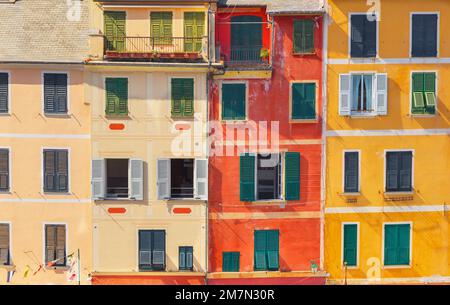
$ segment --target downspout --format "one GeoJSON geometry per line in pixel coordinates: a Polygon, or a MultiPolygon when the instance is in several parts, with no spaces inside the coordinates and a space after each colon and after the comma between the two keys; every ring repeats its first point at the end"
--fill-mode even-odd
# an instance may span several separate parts
{"type": "Polygon", "coordinates": [[[273,54],[275,38],[275,25],[273,17],[269,14],[267,14],[267,20],[268,22],[271,26],[272,33],[271,38],[270,55],[270,59],[269,68],[272,69],[273,58],[273,54]]]}

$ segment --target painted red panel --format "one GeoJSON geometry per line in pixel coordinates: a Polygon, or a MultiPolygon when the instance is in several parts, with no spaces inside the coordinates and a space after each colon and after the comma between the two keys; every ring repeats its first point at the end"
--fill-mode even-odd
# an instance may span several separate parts
{"type": "Polygon", "coordinates": [[[95,285],[205,285],[205,276],[193,276],[189,275],[183,276],[145,276],[119,275],[97,276],[94,275],[92,278],[92,284],[95,285]]]}
{"type": "Polygon", "coordinates": [[[208,279],[208,284],[211,285],[325,285],[326,279],[323,277],[273,277],[271,278],[238,278],[216,279],[208,279]]]}
{"type": "Polygon", "coordinates": [[[191,213],[191,209],[189,208],[174,208],[173,211],[173,213],[178,214],[189,214],[191,213]]]}
{"type": "Polygon", "coordinates": [[[178,123],[175,125],[175,129],[178,130],[189,130],[191,128],[190,124],[184,123],[178,123]]]}
{"type": "Polygon", "coordinates": [[[111,214],[122,214],[126,213],[126,209],[124,208],[108,208],[108,212],[111,214]]]}
{"type": "Polygon", "coordinates": [[[113,130],[123,130],[125,127],[125,125],[121,123],[111,123],[109,126],[110,129],[113,130]]]}

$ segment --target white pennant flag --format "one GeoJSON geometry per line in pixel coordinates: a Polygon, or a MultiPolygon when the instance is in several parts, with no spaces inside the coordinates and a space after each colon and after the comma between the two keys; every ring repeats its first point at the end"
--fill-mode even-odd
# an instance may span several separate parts
{"type": "Polygon", "coordinates": [[[70,282],[74,281],[78,281],[78,256],[77,258],[74,254],[68,256],[68,263],[69,269],[67,272],[67,280],[70,282]]]}

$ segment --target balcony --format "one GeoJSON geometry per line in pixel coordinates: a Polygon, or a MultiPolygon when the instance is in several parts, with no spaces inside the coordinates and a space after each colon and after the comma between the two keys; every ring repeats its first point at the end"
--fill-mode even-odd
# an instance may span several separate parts
{"type": "Polygon", "coordinates": [[[230,69],[256,70],[263,69],[269,69],[270,67],[268,49],[261,45],[256,45],[254,46],[230,46],[228,50],[222,49],[219,46],[217,49],[218,54],[226,67],[230,69]]]}
{"type": "Polygon", "coordinates": [[[135,61],[146,61],[169,62],[173,61],[196,62],[202,62],[207,61],[208,45],[208,37],[138,37],[130,36],[112,37],[112,38],[104,36],[104,56],[106,60],[135,61]]]}

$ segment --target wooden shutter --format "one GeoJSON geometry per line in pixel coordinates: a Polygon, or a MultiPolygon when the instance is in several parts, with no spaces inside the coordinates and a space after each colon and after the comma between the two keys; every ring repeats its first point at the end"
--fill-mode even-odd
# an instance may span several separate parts
{"type": "Polygon", "coordinates": [[[171,112],[173,117],[182,116],[186,117],[189,116],[193,116],[194,112],[194,80],[190,78],[174,78],[171,82],[172,106],[172,110],[171,112]]]}
{"type": "Polygon", "coordinates": [[[292,86],[292,119],[316,119],[316,83],[294,83],[292,86]]]}
{"type": "Polygon", "coordinates": [[[437,51],[438,46],[437,45],[438,34],[437,30],[438,24],[438,15],[434,14],[427,15],[420,15],[423,19],[423,30],[424,34],[423,39],[423,56],[432,57],[436,57],[438,52],[437,51]]]}
{"type": "Polygon", "coordinates": [[[54,74],[44,74],[44,112],[47,113],[52,113],[56,112],[55,105],[56,88],[55,87],[56,79],[56,75],[54,74]]]}
{"type": "Polygon", "coordinates": [[[192,79],[184,79],[183,82],[184,82],[183,89],[184,104],[183,107],[183,116],[187,116],[186,117],[195,115],[194,114],[194,80],[192,79]]]}
{"type": "Polygon", "coordinates": [[[246,115],[246,84],[222,84],[222,119],[227,120],[241,120],[245,119],[246,115]]]}
{"type": "Polygon", "coordinates": [[[124,115],[128,114],[128,79],[126,78],[117,78],[116,80],[117,84],[116,86],[117,90],[118,102],[119,102],[118,107],[119,114],[124,115]]]}
{"type": "Polygon", "coordinates": [[[121,52],[125,51],[126,24],[126,13],[123,11],[104,11],[104,33],[106,38],[107,50],[121,52]]]}
{"type": "Polygon", "coordinates": [[[202,48],[202,39],[205,34],[205,14],[202,12],[184,12],[184,35],[185,39],[184,46],[185,52],[200,52],[202,48]]]}
{"type": "Polygon", "coordinates": [[[278,270],[279,268],[279,231],[277,230],[269,230],[266,232],[267,242],[267,249],[266,247],[267,256],[268,270],[278,270]]]}
{"type": "Polygon", "coordinates": [[[139,268],[145,270],[151,269],[152,241],[152,231],[146,230],[139,230],[139,268]]]}
{"type": "Polygon", "coordinates": [[[410,263],[410,235],[411,229],[409,224],[400,224],[402,225],[398,225],[398,231],[397,229],[398,235],[397,257],[397,264],[400,265],[409,265],[410,263]]]}
{"type": "Polygon", "coordinates": [[[175,79],[175,78],[171,80],[171,97],[172,95],[171,102],[172,100],[171,115],[175,117],[182,116],[183,112],[183,87],[184,83],[183,83],[182,79],[175,79]]]}
{"type": "Polygon", "coordinates": [[[173,17],[172,12],[151,12],[151,36],[154,40],[155,44],[172,44],[172,21],[173,17]]]}
{"type": "Polygon", "coordinates": [[[170,188],[170,184],[171,178],[170,174],[171,170],[170,163],[170,159],[158,159],[157,162],[157,191],[158,199],[162,200],[167,199],[169,199],[171,195],[170,188]]]}
{"type": "Polygon", "coordinates": [[[186,268],[186,247],[179,247],[179,269],[181,270],[185,270],[186,268]]]}
{"type": "Polygon", "coordinates": [[[130,159],[130,198],[132,199],[139,200],[143,200],[143,185],[144,187],[143,181],[144,177],[143,166],[143,161],[138,159],[130,159]]]}
{"type": "Polygon", "coordinates": [[[386,190],[389,191],[397,191],[399,187],[398,183],[399,177],[398,179],[399,169],[399,153],[397,152],[387,152],[386,155],[386,190]]]}
{"type": "Polygon", "coordinates": [[[0,149],[0,191],[9,191],[9,150],[7,149],[0,149]]]}
{"type": "Polygon", "coordinates": [[[240,155],[240,201],[254,201],[255,199],[255,156],[250,154],[240,155]]]}
{"type": "Polygon", "coordinates": [[[410,262],[410,224],[391,224],[389,225],[385,225],[385,238],[384,261],[384,265],[408,265],[410,262]]]}
{"type": "Polygon", "coordinates": [[[206,159],[195,159],[195,195],[194,193],[195,198],[201,199],[203,200],[207,200],[208,196],[208,160],[206,159]]]}
{"type": "Polygon", "coordinates": [[[261,60],[260,53],[262,46],[262,18],[257,16],[250,16],[242,15],[240,16],[235,16],[231,18],[231,60],[236,61],[243,61],[252,62],[261,60]]]}
{"type": "Polygon", "coordinates": [[[185,12],[184,15],[184,48],[185,52],[193,52],[194,50],[194,43],[193,39],[194,35],[194,22],[195,24],[194,17],[194,13],[190,12],[185,12]]]}
{"type": "Polygon", "coordinates": [[[47,263],[56,259],[56,226],[54,225],[46,225],[45,228],[45,239],[46,257],[45,262],[47,263]]]}
{"type": "Polygon", "coordinates": [[[412,41],[411,43],[412,47],[411,54],[414,57],[420,57],[424,56],[424,38],[425,32],[423,15],[412,14],[412,35],[411,37],[412,41]]]}
{"type": "Polygon", "coordinates": [[[388,85],[388,79],[387,74],[376,74],[376,83],[375,81],[376,87],[376,110],[378,115],[387,115],[388,85]]]}
{"type": "Polygon", "coordinates": [[[295,20],[293,28],[294,36],[293,34],[294,53],[314,53],[314,36],[315,22],[312,20],[308,20],[295,20]]]}
{"type": "Polygon", "coordinates": [[[66,229],[65,225],[57,225],[56,228],[56,258],[54,258],[59,260],[55,263],[58,265],[66,265],[66,229]]]}
{"type": "Polygon", "coordinates": [[[254,233],[254,267],[255,271],[260,270],[267,270],[267,261],[266,257],[267,241],[267,231],[261,230],[255,230],[254,233]]]}
{"type": "Polygon", "coordinates": [[[223,252],[222,259],[222,271],[225,272],[239,272],[240,266],[240,252],[223,252]]]}
{"type": "Polygon", "coordinates": [[[106,78],[105,84],[106,90],[106,109],[105,111],[107,115],[124,115],[128,114],[128,78],[106,78]]]}
{"type": "Polygon", "coordinates": [[[365,14],[363,23],[364,21],[363,52],[363,57],[375,57],[377,54],[377,23],[375,15],[373,21],[368,20],[368,16],[366,15],[365,14]]]}
{"type": "Polygon", "coordinates": [[[163,270],[165,266],[165,231],[159,230],[155,230],[154,232],[153,230],[152,241],[152,264],[154,269],[163,270]]]}
{"type": "Polygon", "coordinates": [[[55,166],[56,162],[56,152],[53,150],[45,150],[44,153],[44,191],[53,192],[51,191],[56,191],[56,170],[55,166]]]}
{"type": "Polygon", "coordinates": [[[63,192],[68,191],[68,151],[66,150],[57,150],[56,152],[55,150],[56,156],[56,191],[63,192]]]}
{"type": "Polygon", "coordinates": [[[365,15],[355,15],[351,16],[351,52],[350,50],[351,57],[363,57],[364,51],[364,26],[365,22],[363,21],[368,17],[365,15]]]}
{"type": "Polygon", "coordinates": [[[398,175],[399,179],[399,187],[401,191],[411,191],[412,189],[412,152],[403,152],[399,153],[399,171],[398,175]]]}
{"type": "Polygon", "coordinates": [[[300,200],[300,153],[296,152],[286,152],[285,155],[285,194],[286,200],[300,200]]]}
{"type": "Polygon", "coordinates": [[[97,200],[105,198],[105,160],[103,159],[95,159],[93,160],[92,161],[92,194],[93,200],[97,200]]]}
{"type": "Polygon", "coordinates": [[[344,192],[355,193],[359,191],[359,156],[358,152],[346,152],[344,157],[345,161],[344,167],[345,165],[344,174],[344,192]]]}
{"type": "Polygon", "coordinates": [[[0,224],[0,265],[9,265],[10,263],[10,233],[9,224],[0,224]]]}
{"type": "Polygon", "coordinates": [[[68,95],[67,97],[68,92],[67,89],[68,83],[68,79],[67,74],[56,74],[55,77],[55,96],[54,100],[55,102],[54,109],[55,107],[55,112],[62,113],[66,113],[68,109],[67,105],[68,95]]]}
{"type": "Polygon", "coordinates": [[[434,114],[435,112],[436,100],[436,74],[434,73],[424,73],[424,97],[426,102],[425,105],[425,112],[429,114],[434,114]]]}
{"type": "Polygon", "coordinates": [[[343,116],[351,115],[350,114],[350,74],[341,74],[340,76],[339,91],[340,89],[339,96],[339,114],[343,116]]]}
{"type": "Polygon", "coordinates": [[[0,73],[0,113],[7,113],[8,111],[9,91],[9,77],[8,73],[0,73]]]}
{"type": "Polygon", "coordinates": [[[344,225],[343,248],[343,256],[344,254],[343,260],[347,265],[348,266],[356,266],[357,264],[357,225],[355,224],[346,224],[344,225]]]}

